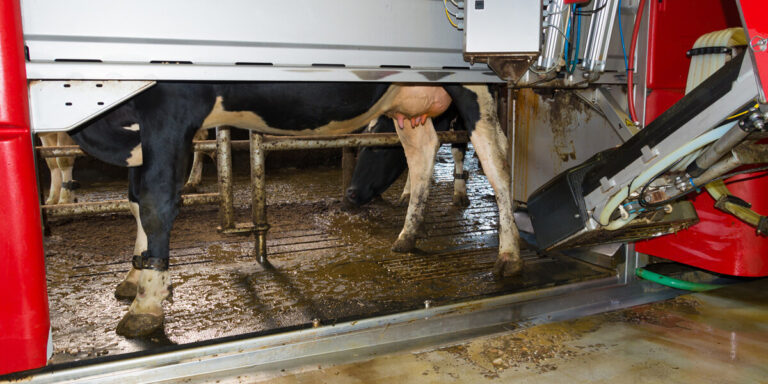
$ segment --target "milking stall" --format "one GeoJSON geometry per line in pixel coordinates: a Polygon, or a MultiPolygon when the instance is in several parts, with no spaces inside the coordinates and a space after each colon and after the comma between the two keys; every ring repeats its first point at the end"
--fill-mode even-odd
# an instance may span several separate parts
{"type": "Polygon", "coordinates": [[[0,293],[0,381],[39,383],[262,383],[522,382],[529,383],[768,383],[768,149],[768,2],[757,0],[403,0],[162,1],[2,0],[0,4],[0,293]]]}

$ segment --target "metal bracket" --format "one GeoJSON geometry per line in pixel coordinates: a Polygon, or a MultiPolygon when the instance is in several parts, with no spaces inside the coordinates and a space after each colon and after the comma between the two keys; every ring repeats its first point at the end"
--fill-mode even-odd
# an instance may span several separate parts
{"type": "Polygon", "coordinates": [[[607,179],[607,177],[603,176],[600,180],[601,187],[602,193],[606,193],[612,190],[616,185],[616,181],[613,179],[607,179]]]}
{"type": "Polygon", "coordinates": [[[599,87],[594,92],[594,102],[614,130],[622,141],[626,141],[638,132],[638,128],[635,126],[627,113],[619,104],[615,97],[611,94],[609,88],[599,87]]]}
{"type": "Polygon", "coordinates": [[[102,81],[80,80],[66,81],[50,80],[29,82],[30,112],[32,129],[34,133],[68,131],[95,117],[154,85],[156,81],[128,81],[112,80],[102,81]]]}
{"type": "Polygon", "coordinates": [[[648,146],[647,145],[641,148],[641,150],[642,158],[643,162],[647,164],[655,158],[660,154],[657,148],[652,149],[648,146]]]}

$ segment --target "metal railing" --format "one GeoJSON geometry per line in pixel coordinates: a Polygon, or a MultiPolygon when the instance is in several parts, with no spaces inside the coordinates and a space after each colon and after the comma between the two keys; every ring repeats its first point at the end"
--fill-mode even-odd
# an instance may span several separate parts
{"type": "MultiPolygon", "coordinates": [[[[355,165],[353,148],[369,146],[396,146],[401,144],[396,133],[370,133],[327,136],[276,136],[251,133],[249,140],[231,140],[230,127],[217,127],[216,132],[216,140],[195,141],[193,147],[195,151],[206,152],[216,152],[217,173],[219,189],[219,193],[189,194],[182,195],[182,206],[220,203],[220,222],[219,231],[226,233],[254,233],[256,243],[254,249],[255,255],[261,263],[267,260],[266,235],[270,227],[266,215],[266,153],[272,151],[343,148],[342,166],[344,178],[342,192],[346,188],[355,165]],[[251,162],[252,223],[235,223],[232,155],[233,150],[249,150],[251,162]]],[[[43,205],[42,208],[48,217],[67,217],[90,214],[130,212],[128,200],[111,200],[106,201],[51,205],[43,205]]],[[[88,156],[83,150],[76,146],[40,147],[36,151],[42,158],[61,157],[75,157],[88,156]]],[[[437,132],[440,143],[467,143],[469,139],[466,131],[437,132]]]]}

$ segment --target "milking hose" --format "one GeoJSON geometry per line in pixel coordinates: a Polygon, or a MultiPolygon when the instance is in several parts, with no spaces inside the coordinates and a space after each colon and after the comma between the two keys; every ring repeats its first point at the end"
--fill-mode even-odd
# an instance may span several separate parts
{"type": "Polygon", "coordinates": [[[643,268],[638,268],[634,271],[636,275],[641,278],[647,280],[669,287],[677,289],[698,292],[703,292],[723,287],[723,285],[691,282],[673,278],[649,271],[643,268]]]}

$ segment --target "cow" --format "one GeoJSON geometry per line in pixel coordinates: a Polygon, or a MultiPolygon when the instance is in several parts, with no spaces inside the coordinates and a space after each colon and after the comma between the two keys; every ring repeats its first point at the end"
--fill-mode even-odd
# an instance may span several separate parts
{"type": "MultiPolygon", "coordinates": [[[[401,147],[364,147],[358,152],[356,165],[349,185],[345,192],[345,205],[358,206],[364,205],[387,190],[407,168],[406,157],[404,151],[401,147]]],[[[452,200],[454,205],[464,207],[469,205],[466,189],[466,181],[469,174],[462,168],[467,147],[467,143],[453,143],[452,148],[452,154],[454,161],[454,191],[452,200]]],[[[433,123],[436,131],[465,130],[463,123],[458,117],[458,111],[452,105],[445,113],[433,119],[433,123]]],[[[366,129],[368,133],[394,133],[396,121],[383,115],[366,129]]],[[[410,178],[408,178],[397,204],[402,205],[407,204],[410,198],[410,178]]]]}
{"type": "MultiPolygon", "coordinates": [[[[76,202],[75,190],[78,186],[77,182],[73,180],[74,157],[59,157],[53,158],[47,157],[45,160],[50,172],[50,187],[48,196],[45,202],[46,205],[65,204],[76,202]]],[[[66,132],[57,132],[55,133],[49,133],[39,134],[42,146],[46,147],[75,145],[75,143],[66,132]]]]}
{"type": "Polygon", "coordinates": [[[117,333],[126,337],[146,336],[162,328],[164,317],[162,302],[170,296],[169,251],[170,231],[179,210],[181,191],[192,147],[192,140],[197,130],[226,125],[267,134],[288,135],[330,135],[352,133],[384,114],[396,121],[396,130],[405,152],[411,180],[411,196],[403,228],[392,248],[399,251],[414,250],[417,230],[422,223],[438,142],[432,119],[444,112],[453,101],[468,132],[485,174],[494,190],[499,212],[499,254],[493,269],[497,276],[512,276],[523,268],[518,246],[519,236],[514,223],[509,166],[506,162],[506,142],[496,114],[496,103],[487,85],[464,85],[454,84],[438,86],[376,83],[239,82],[222,84],[183,82],[159,82],[152,87],[94,121],[72,132],[71,136],[87,153],[106,162],[129,167],[129,200],[138,225],[132,268],[120,286],[136,289],[135,299],[117,326],[117,333]]]}

